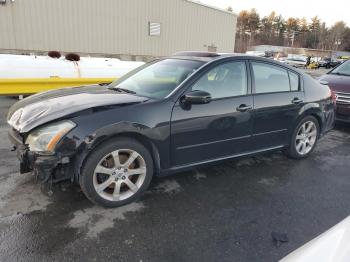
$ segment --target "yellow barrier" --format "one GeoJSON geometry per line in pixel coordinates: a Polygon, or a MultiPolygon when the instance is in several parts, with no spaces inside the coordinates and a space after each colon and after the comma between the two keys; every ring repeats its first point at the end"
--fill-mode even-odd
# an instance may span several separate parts
{"type": "Polygon", "coordinates": [[[60,78],[41,78],[19,79],[0,79],[0,95],[21,95],[32,94],[44,91],[66,87],[71,87],[87,85],[113,82],[116,78],[60,78]]]}

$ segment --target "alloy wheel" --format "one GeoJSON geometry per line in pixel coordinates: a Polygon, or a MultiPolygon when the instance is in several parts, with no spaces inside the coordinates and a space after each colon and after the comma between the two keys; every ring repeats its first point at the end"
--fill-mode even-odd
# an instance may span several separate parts
{"type": "Polygon", "coordinates": [[[146,163],[142,156],[136,151],[129,149],[121,149],[112,152],[103,157],[99,162],[94,171],[93,178],[93,186],[98,195],[107,200],[112,201],[121,201],[129,198],[135,194],[140,189],[144,182],[146,177],[146,163]]]}
{"type": "Polygon", "coordinates": [[[301,155],[305,155],[309,153],[313,148],[315,145],[317,138],[317,128],[314,122],[312,121],[307,121],[301,125],[297,133],[297,134],[295,142],[296,151],[301,155]]]}

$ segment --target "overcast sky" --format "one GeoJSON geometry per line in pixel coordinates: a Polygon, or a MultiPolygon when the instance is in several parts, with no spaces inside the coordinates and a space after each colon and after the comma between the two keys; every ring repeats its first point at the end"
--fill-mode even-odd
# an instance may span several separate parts
{"type": "Polygon", "coordinates": [[[233,8],[234,12],[238,13],[243,10],[249,10],[252,8],[256,8],[261,16],[269,15],[273,10],[287,18],[291,16],[300,18],[305,17],[308,19],[317,15],[329,26],[342,19],[350,27],[350,15],[347,13],[350,8],[350,0],[200,0],[200,2],[210,5],[219,7],[224,9],[230,6],[233,8]]]}

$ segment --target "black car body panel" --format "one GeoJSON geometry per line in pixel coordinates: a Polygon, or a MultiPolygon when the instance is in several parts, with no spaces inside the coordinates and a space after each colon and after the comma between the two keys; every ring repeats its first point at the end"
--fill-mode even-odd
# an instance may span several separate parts
{"type": "Polygon", "coordinates": [[[323,67],[327,69],[336,67],[341,64],[341,62],[337,60],[335,60],[331,58],[325,58],[321,60],[318,63],[318,68],[323,67]]]}
{"type": "MultiPolygon", "coordinates": [[[[152,99],[131,94],[120,93],[100,86],[66,89],[39,94],[28,98],[14,105],[10,110],[8,119],[14,130],[10,136],[22,137],[22,143],[17,139],[11,139],[20,152],[22,163],[27,154],[33,155],[26,171],[35,169],[35,165],[43,164],[42,159],[51,159],[52,167],[46,170],[46,174],[55,173],[58,180],[69,178],[73,181],[77,181],[82,166],[89,153],[103,142],[117,136],[134,138],[147,147],[153,158],[157,175],[165,175],[197,165],[234,157],[281,148],[289,144],[291,134],[299,120],[307,115],[314,115],[319,121],[322,135],[330,130],[334,123],[334,108],[329,89],[296,69],[267,59],[248,56],[238,56],[222,55],[216,57],[200,58],[205,64],[186,79],[168,96],[163,99],[152,99]],[[245,61],[247,68],[248,91],[246,95],[217,99],[213,99],[210,103],[184,107],[180,99],[204,73],[215,66],[228,61],[245,61]],[[253,76],[250,69],[251,60],[275,65],[300,75],[300,91],[263,94],[254,94],[253,76]],[[59,119],[69,119],[77,125],[58,143],[54,154],[50,156],[33,152],[28,153],[28,148],[22,146],[28,133],[42,125],[59,119]],[[246,105],[248,109],[244,111],[238,111],[241,105],[246,105]],[[294,103],[295,99],[300,99],[299,103],[294,103]]],[[[189,57],[178,59],[195,59],[189,57]]]]}
{"type": "Polygon", "coordinates": [[[133,104],[143,102],[149,99],[143,97],[139,97],[128,94],[124,94],[118,93],[113,90],[109,90],[104,86],[91,86],[70,88],[55,90],[37,94],[29,97],[20,101],[10,108],[7,118],[8,122],[17,130],[23,133],[27,132],[38,126],[65,116],[88,109],[91,110],[102,107],[115,106],[121,106],[127,104],[133,104]]]}

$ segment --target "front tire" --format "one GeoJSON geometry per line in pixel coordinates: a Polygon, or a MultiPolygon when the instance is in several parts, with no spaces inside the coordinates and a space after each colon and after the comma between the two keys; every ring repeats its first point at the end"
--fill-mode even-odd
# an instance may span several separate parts
{"type": "Polygon", "coordinates": [[[311,116],[307,116],[299,122],[294,131],[289,146],[285,152],[289,157],[296,159],[300,159],[308,157],[312,153],[315,148],[318,141],[320,131],[320,127],[318,121],[315,117],[311,116]]]}
{"type": "Polygon", "coordinates": [[[82,190],[88,199],[94,203],[106,207],[118,207],[132,202],[140,196],[148,187],[153,175],[153,161],[151,155],[147,149],[136,140],[129,138],[119,138],[107,141],[93,151],[88,157],[83,166],[79,181],[82,190]]]}

